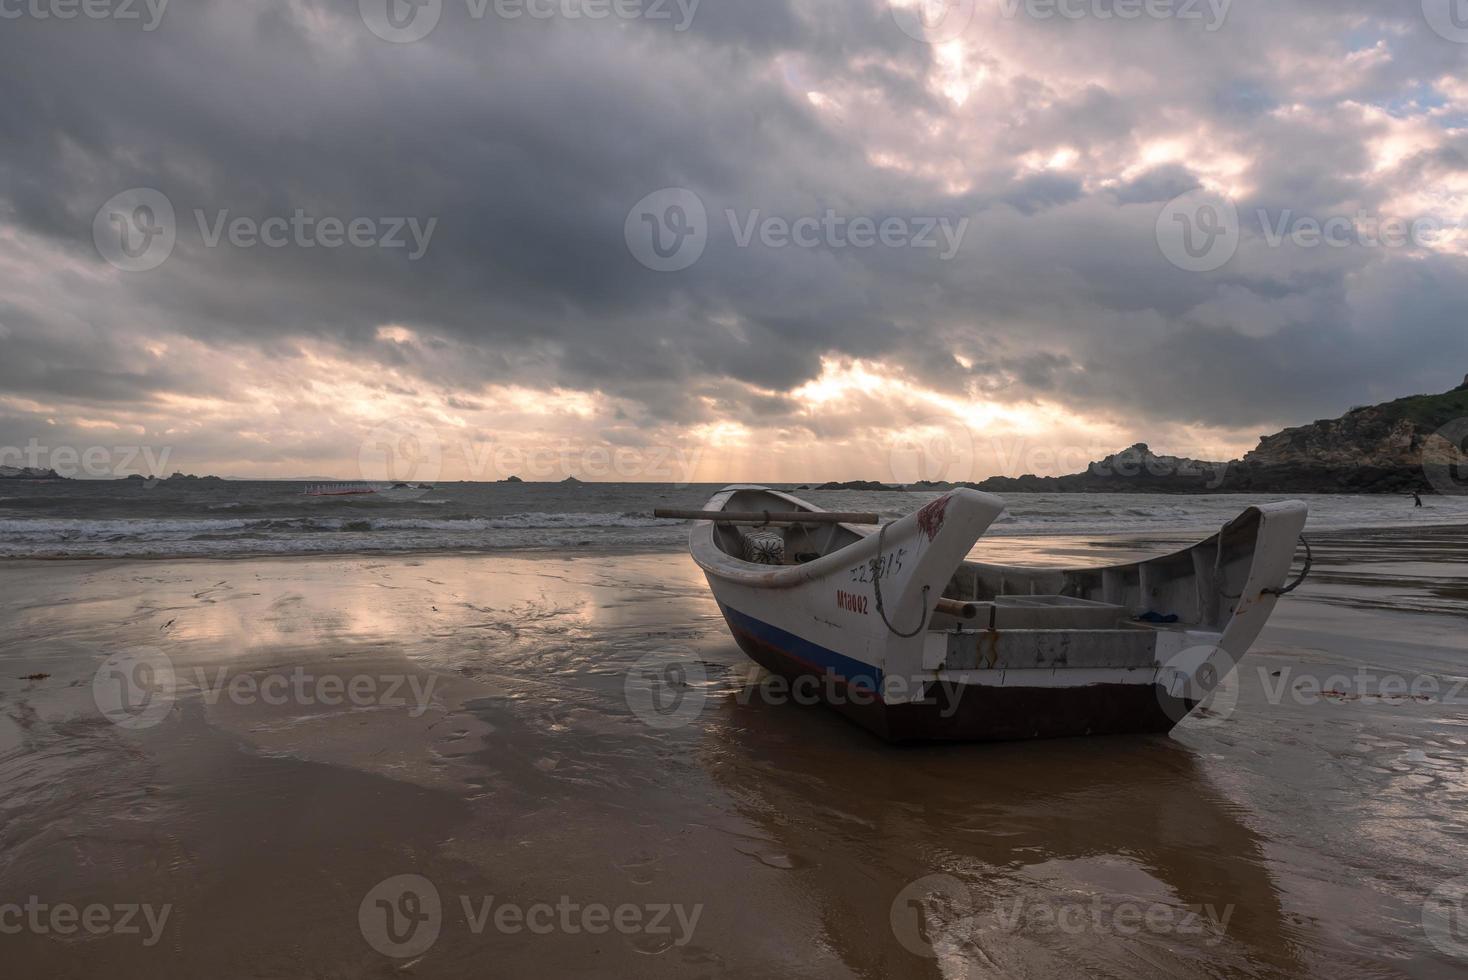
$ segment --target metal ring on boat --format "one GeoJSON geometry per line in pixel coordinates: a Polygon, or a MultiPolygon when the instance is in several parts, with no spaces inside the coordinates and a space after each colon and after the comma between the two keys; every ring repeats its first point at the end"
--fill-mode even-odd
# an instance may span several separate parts
{"type": "Polygon", "coordinates": [[[1296,590],[1306,579],[1310,573],[1313,565],[1313,554],[1308,541],[1302,533],[1299,537],[1299,543],[1304,545],[1306,552],[1304,567],[1298,576],[1289,584],[1279,589],[1267,588],[1261,592],[1267,595],[1284,596],[1296,590]]]}

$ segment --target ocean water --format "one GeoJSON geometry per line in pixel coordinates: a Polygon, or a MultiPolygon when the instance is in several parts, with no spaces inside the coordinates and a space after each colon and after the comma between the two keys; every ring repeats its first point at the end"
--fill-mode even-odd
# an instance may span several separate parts
{"type": "MultiPolygon", "coordinates": [[[[573,549],[680,550],[686,545],[686,523],[652,518],[653,507],[700,507],[722,485],[450,483],[425,491],[394,491],[365,496],[313,497],[302,494],[305,484],[288,482],[159,483],[149,487],[139,481],[42,483],[0,481],[0,557],[90,558],[115,557],[143,558],[510,549],[573,549]]],[[[1276,498],[1265,495],[1038,494],[1004,494],[1008,509],[990,530],[988,537],[1130,536],[1163,539],[1207,535],[1249,505],[1276,498]]],[[[1310,528],[1318,530],[1468,523],[1468,498],[1427,497],[1424,509],[1414,509],[1410,497],[1312,495],[1310,528]]],[[[874,511],[889,519],[905,515],[938,495],[932,492],[800,491],[799,495],[827,509],[874,511]]]]}

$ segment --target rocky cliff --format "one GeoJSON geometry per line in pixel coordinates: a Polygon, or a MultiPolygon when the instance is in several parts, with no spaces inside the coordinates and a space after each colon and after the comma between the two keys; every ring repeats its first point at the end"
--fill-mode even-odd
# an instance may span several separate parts
{"type": "Polygon", "coordinates": [[[1413,396],[1374,406],[1354,408],[1338,419],[1322,420],[1262,437],[1259,446],[1230,467],[1225,489],[1245,490],[1304,490],[1362,492],[1450,491],[1432,470],[1465,461],[1462,438],[1468,434],[1468,377],[1461,386],[1442,394],[1413,396]]]}
{"type": "Polygon", "coordinates": [[[1223,463],[1155,455],[1142,443],[1094,463],[1085,472],[1061,477],[996,477],[975,486],[990,491],[1192,492],[1421,492],[1468,493],[1468,382],[1466,377],[1463,384],[1443,394],[1413,396],[1374,406],[1356,408],[1337,419],[1322,420],[1262,437],[1258,447],[1239,460],[1223,463]]]}

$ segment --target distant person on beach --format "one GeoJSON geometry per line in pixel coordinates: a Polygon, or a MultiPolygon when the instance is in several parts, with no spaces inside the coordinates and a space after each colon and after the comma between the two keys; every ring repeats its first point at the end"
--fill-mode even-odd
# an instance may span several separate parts
{"type": "Polygon", "coordinates": [[[1424,506],[1421,498],[1418,492],[1414,491],[1412,493],[1415,504],[1414,503],[1415,508],[1421,508],[1424,506]]]}

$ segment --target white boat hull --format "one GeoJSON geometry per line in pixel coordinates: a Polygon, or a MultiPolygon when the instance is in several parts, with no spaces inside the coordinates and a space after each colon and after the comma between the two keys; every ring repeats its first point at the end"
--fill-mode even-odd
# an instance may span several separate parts
{"type": "MultiPolygon", "coordinates": [[[[1214,537],[1178,554],[1108,569],[1049,570],[986,565],[964,561],[974,544],[1004,508],[1001,499],[962,488],[881,529],[842,524],[824,533],[843,534],[850,543],[798,564],[758,565],[732,553],[732,529],[708,520],[694,525],[690,545],[737,642],[750,658],[888,740],[984,740],[1168,731],[1233,670],[1266,622],[1289,569],[1306,514],[1304,504],[1288,503],[1251,508],[1214,537]],[[969,623],[934,611],[938,598],[975,601],[981,619],[969,623]],[[1177,625],[1153,626],[1133,619],[1146,612],[1177,615],[1177,625]]],[[[797,497],[759,487],[735,486],[712,497],[707,510],[791,509],[820,511],[797,497]]]]}

